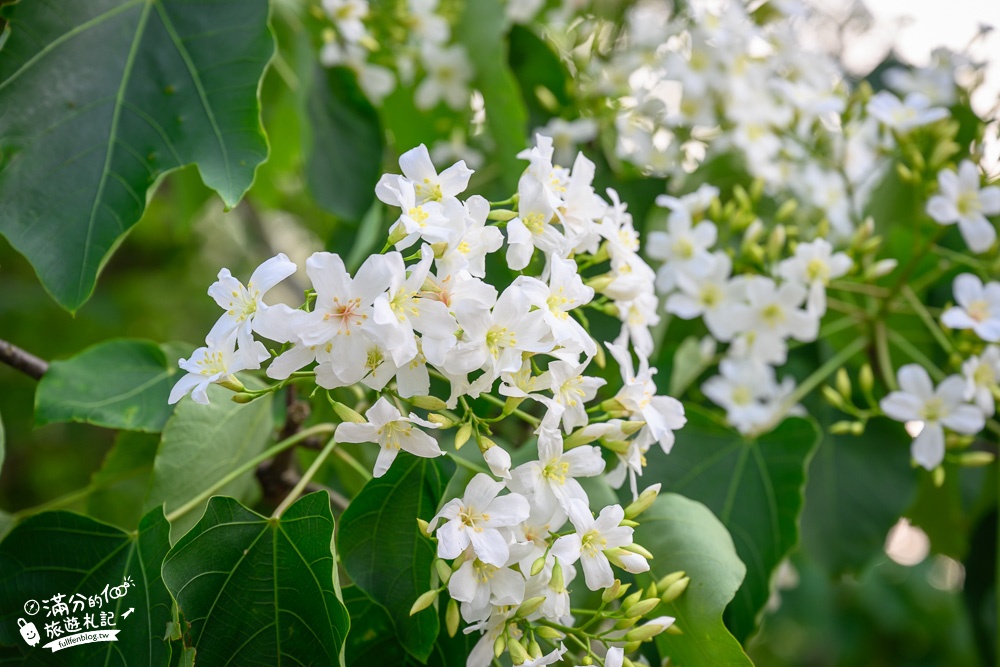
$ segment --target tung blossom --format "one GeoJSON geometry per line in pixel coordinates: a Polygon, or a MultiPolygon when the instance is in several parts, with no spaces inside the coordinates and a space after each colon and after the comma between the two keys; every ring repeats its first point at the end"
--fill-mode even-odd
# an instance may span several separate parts
{"type": "Polygon", "coordinates": [[[982,339],[988,342],[1000,342],[1000,282],[990,282],[984,285],[980,279],[972,274],[960,274],[953,282],[953,291],[958,305],[950,308],[942,314],[942,323],[953,329],[971,329],[982,339]]]}
{"type": "Polygon", "coordinates": [[[411,413],[408,417],[404,417],[397,408],[382,397],[366,412],[367,423],[342,422],[335,431],[335,438],[337,442],[351,443],[376,442],[380,447],[373,474],[374,478],[381,477],[390,467],[401,449],[420,457],[432,458],[444,455],[436,440],[416,427],[418,425],[427,428],[437,429],[438,425],[422,419],[411,413]]]}
{"type": "Polygon", "coordinates": [[[437,530],[438,546],[438,557],[451,560],[460,556],[470,545],[478,558],[484,563],[503,568],[510,556],[508,537],[500,531],[515,526],[526,520],[530,513],[529,503],[520,494],[510,494],[497,497],[504,487],[503,483],[495,481],[484,473],[479,473],[469,482],[462,499],[456,498],[448,502],[432,520],[428,527],[433,531],[439,520],[446,520],[437,530]]]}
{"type": "Polygon", "coordinates": [[[938,223],[944,225],[957,224],[965,242],[974,253],[983,253],[993,245],[997,236],[996,229],[985,216],[1000,214],[1000,187],[992,186],[980,188],[980,176],[977,167],[970,160],[965,160],[960,165],[957,173],[947,168],[938,173],[939,194],[931,197],[927,205],[927,213],[938,223]]]}
{"type": "Polygon", "coordinates": [[[235,350],[237,334],[235,330],[222,339],[206,340],[208,346],[196,349],[188,359],[180,359],[179,366],[189,373],[180,378],[172,389],[168,398],[168,404],[176,403],[189,392],[195,402],[206,405],[210,402],[207,395],[208,385],[214,383],[228,385],[237,390],[242,390],[242,385],[233,374],[242,370],[257,369],[270,355],[262,343],[254,341],[250,347],[238,356],[235,350]]]}
{"type": "Polygon", "coordinates": [[[947,378],[935,389],[926,370],[917,364],[909,364],[899,368],[898,377],[899,390],[891,393],[880,401],[880,406],[887,416],[899,422],[922,422],[922,428],[911,445],[911,454],[918,464],[929,470],[936,468],[944,459],[945,449],[944,426],[960,434],[972,435],[982,430],[985,424],[983,412],[975,406],[965,403],[965,382],[961,376],[954,375],[947,378]]]}
{"type": "Polygon", "coordinates": [[[589,589],[594,591],[611,586],[615,579],[610,563],[604,552],[609,549],[623,547],[632,544],[633,528],[619,525],[624,518],[624,511],[619,505],[613,505],[603,508],[595,520],[588,506],[582,502],[574,500],[568,504],[568,514],[576,532],[557,539],[552,549],[554,555],[562,561],[573,564],[579,560],[583,570],[586,584],[589,589]]]}

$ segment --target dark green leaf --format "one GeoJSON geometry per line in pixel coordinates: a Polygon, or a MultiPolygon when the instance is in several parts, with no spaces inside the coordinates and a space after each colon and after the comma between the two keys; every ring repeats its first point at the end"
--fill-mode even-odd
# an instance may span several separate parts
{"type": "MultiPolygon", "coordinates": [[[[264,451],[272,439],[273,423],[271,393],[243,406],[231,401],[232,392],[212,384],[208,393],[212,405],[200,405],[186,398],[182,401],[166,424],[154,464],[152,482],[145,505],[148,509],[166,503],[166,513],[174,510],[207,489],[233,469],[264,451]]],[[[246,500],[259,490],[252,471],[221,488],[218,493],[246,500]]],[[[173,522],[173,536],[181,535],[199,519],[202,509],[198,508],[173,522]]]]}
{"type": "Polygon", "coordinates": [[[164,631],[172,616],[172,600],[160,577],[160,568],[169,547],[168,537],[169,525],[160,509],[156,509],[142,518],[138,532],[127,533],[87,517],[67,512],[48,512],[30,517],[14,528],[0,545],[0,644],[16,644],[40,664],[63,665],[166,665],[170,657],[170,647],[163,639],[164,631]],[[119,631],[117,641],[75,645],[52,654],[38,646],[31,649],[19,637],[17,618],[26,617],[25,605],[28,600],[35,600],[44,606],[36,616],[25,618],[36,624],[43,645],[51,640],[44,628],[46,623],[74,617],[83,629],[86,614],[91,614],[99,630],[101,626],[101,612],[114,613],[109,619],[119,631]],[[132,583],[121,597],[114,599],[102,597],[101,607],[91,607],[89,598],[100,596],[106,587],[120,587],[128,577],[132,583]],[[44,607],[56,595],[63,595],[61,602],[68,604],[68,614],[49,618],[44,607]],[[82,607],[72,599],[78,594],[87,598],[82,607]]]}
{"type": "Polygon", "coordinates": [[[900,424],[883,419],[871,420],[863,436],[825,436],[809,468],[809,480],[802,520],[802,541],[809,555],[834,574],[862,568],[883,548],[887,533],[911,503],[916,490],[916,476],[910,465],[909,440],[900,424]]]}
{"type": "Polygon", "coordinates": [[[351,620],[351,631],[348,635],[345,646],[345,664],[349,667],[370,667],[377,664],[392,665],[407,665],[412,659],[396,637],[393,622],[384,608],[370,599],[357,585],[343,588],[343,599],[351,620]]]}
{"type": "Polygon", "coordinates": [[[123,431],[119,433],[114,445],[108,452],[100,469],[93,474],[90,484],[91,491],[87,500],[87,514],[95,518],[126,529],[132,529],[138,524],[152,474],[153,465],[160,439],[154,435],[123,431]]]}
{"type": "Polygon", "coordinates": [[[504,27],[506,23],[503,4],[498,0],[478,0],[466,3],[464,12],[455,30],[456,36],[465,47],[476,71],[474,85],[483,95],[488,129],[498,149],[496,154],[504,185],[511,191],[516,190],[518,179],[525,165],[515,155],[526,143],[528,117],[520,89],[508,63],[504,27]]]}
{"type": "Polygon", "coordinates": [[[343,566],[354,583],[371,598],[386,608],[404,647],[421,661],[427,661],[440,628],[435,610],[431,607],[410,617],[410,608],[419,595],[430,589],[434,548],[430,541],[419,533],[416,519],[430,520],[435,512],[444,486],[438,464],[432,460],[401,454],[383,477],[370,481],[343,514],[338,534],[338,546],[343,566]]]}
{"type": "Polygon", "coordinates": [[[747,570],[737,555],[732,538],[721,523],[704,505],[672,493],[660,494],[651,507],[639,517],[640,524],[635,533],[635,540],[654,554],[650,573],[656,580],[676,571],[684,571],[691,580],[687,590],[673,603],[665,608],[664,613],[674,617],[683,635],[661,634],[656,641],[661,655],[670,657],[670,664],[685,667],[729,665],[751,665],[740,644],[726,628],[722,618],[726,606],[734,597],[747,570]]]}
{"type": "Polygon", "coordinates": [[[73,312],[89,298],[105,258],[143,214],[147,192],[164,172],[195,162],[206,184],[220,194],[228,208],[235,205],[252,183],[255,168],[267,157],[267,145],[259,120],[258,83],[274,49],[267,24],[267,0],[96,0],[70,3],[19,2],[4,7],[10,33],[0,59],[0,150],[0,232],[31,262],[47,290],[62,305],[73,312]]]}
{"type": "Polygon", "coordinates": [[[179,369],[159,346],[151,341],[119,339],[100,343],[67,360],[53,361],[38,385],[36,393],[35,425],[69,421],[88,423],[108,428],[159,433],[173,409],[166,401],[179,369]]]}
{"type": "Polygon", "coordinates": [[[773,431],[756,439],[748,439],[730,429],[719,426],[706,411],[687,403],[688,424],[677,433],[677,441],[669,456],[650,457],[649,479],[662,480],[664,490],[679,493],[704,504],[716,514],[732,535],[739,557],[747,565],[747,577],[726,615],[727,625],[738,639],[744,640],[753,632],[770,593],[771,575],[798,541],[806,468],[818,441],[819,433],[814,421],[790,417],[773,431]]]}
{"type": "Polygon", "coordinates": [[[351,622],[340,596],[333,545],[334,525],[327,493],[317,492],[301,498],[279,518],[266,518],[247,509],[231,498],[213,497],[201,521],[174,545],[163,562],[163,579],[191,627],[189,635],[199,664],[275,665],[286,664],[342,665],[341,652],[351,622]]]}
{"type": "Polygon", "coordinates": [[[374,189],[382,172],[383,136],[377,112],[360,90],[353,72],[345,68],[325,68],[317,63],[306,104],[311,136],[307,132],[304,138],[304,146],[307,157],[307,179],[311,192],[318,203],[331,212],[348,220],[356,227],[375,199],[374,189]]]}
{"type": "Polygon", "coordinates": [[[3,462],[5,453],[5,433],[3,425],[2,419],[0,419],[0,469],[2,469],[3,462]]]}
{"type": "Polygon", "coordinates": [[[568,106],[571,100],[569,92],[569,75],[563,62],[546,41],[540,38],[529,28],[517,24],[511,28],[509,36],[509,56],[510,66],[523,93],[525,102],[530,115],[531,127],[541,127],[554,115],[558,115],[559,107],[568,106]],[[550,105],[555,101],[555,109],[550,105]]]}

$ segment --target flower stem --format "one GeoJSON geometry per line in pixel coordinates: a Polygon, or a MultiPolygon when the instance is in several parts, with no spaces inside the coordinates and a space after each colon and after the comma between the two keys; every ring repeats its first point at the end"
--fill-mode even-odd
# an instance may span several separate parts
{"type": "Polygon", "coordinates": [[[310,466],[295,486],[288,494],[275,510],[271,517],[275,519],[280,518],[284,512],[295,502],[305,489],[308,484],[318,471],[321,466],[337,445],[335,438],[331,437],[327,444],[310,466]]]}
{"type": "Polygon", "coordinates": [[[336,428],[336,424],[324,423],[305,429],[286,439],[281,441],[252,459],[245,462],[225,476],[214,483],[204,491],[183,505],[166,515],[167,522],[172,522],[191,511],[218,491],[242,475],[248,472],[264,461],[314,435],[332,433],[336,428]]]}

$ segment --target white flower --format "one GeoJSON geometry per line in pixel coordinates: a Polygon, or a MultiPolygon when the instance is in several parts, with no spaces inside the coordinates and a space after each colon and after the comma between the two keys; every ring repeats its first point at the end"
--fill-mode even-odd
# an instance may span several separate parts
{"type": "Polygon", "coordinates": [[[498,477],[508,479],[511,477],[510,468],[512,464],[510,454],[502,447],[494,444],[486,449],[483,453],[484,459],[492,473],[498,477]]]}
{"type": "Polygon", "coordinates": [[[408,0],[410,14],[408,18],[408,27],[411,32],[426,42],[437,44],[442,44],[448,41],[450,34],[450,28],[446,19],[435,13],[438,8],[439,0],[408,0]]]}
{"type": "Polygon", "coordinates": [[[427,73],[414,92],[414,101],[418,109],[426,110],[432,108],[443,100],[453,109],[460,110],[469,104],[469,86],[473,73],[472,66],[464,48],[458,45],[442,48],[429,44],[421,51],[421,58],[427,73]]]}
{"type": "Polygon", "coordinates": [[[611,505],[602,509],[599,516],[595,519],[586,503],[574,499],[569,502],[567,512],[576,532],[557,539],[551,551],[562,561],[572,564],[580,560],[588,589],[595,591],[613,585],[615,578],[610,564],[604,550],[631,545],[633,540],[633,528],[619,525],[624,518],[624,510],[618,505],[611,505]]]}
{"type": "Polygon", "coordinates": [[[261,264],[252,274],[246,286],[233,277],[228,269],[222,269],[218,275],[218,280],[209,287],[208,293],[225,312],[213,327],[207,337],[211,340],[225,340],[232,331],[238,331],[237,340],[241,355],[247,355],[244,361],[248,368],[260,366],[253,366],[255,353],[253,342],[254,321],[258,313],[265,311],[268,307],[263,301],[263,296],[278,283],[294,273],[297,268],[282,252],[261,264]]]}
{"type": "Polygon", "coordinates": [[[589,505],[587,493],[575,478],[596,476],[603,472],[605,465],[599,447],[581,446],[564,453],[562,436],[560,431],[543,426],[538,429],[538,460],[523,464],[513,470],[508,486],[514,491],[527,497],[541,515],[553,516],[560,510],[568,512],[569,502],[574,499],[589,505]]]}
{"type": "Polygon", "coordinates": [[[498,529],[515,526],[528,518],[530,511],[529,505],[525,498],[515,493],[497,497],[505,485],[480,472],[469,482],[462,499],[455,498],[448,502],[432,520],[429,527],[432,531],[440,518],[447,521],[437,529],[438,547],[438,557],[449,560],[456,558],[471,545],[477,557],[485,563],[503,568],[509,558],[510,552],[507,539],[498,529]]]}
{"type": "Polygon", "coordinates": [[[485,266],[485,256],[496,251],[503,245],[503,235],[497,227],[486,224],[490,208],[489,202],[479,195],[473,195],[466,200],[463,205],[445,205],[445,213],[449,220],[455,227],[455,231],[444,250],[437,254],[436,266],[442,275],[450,275],[465,269],[474,277],[484,277],[486,273],[485,266]]]}
{"type": "Polygon", "coordinates": [[[555,211],[541,183],[529,174],[524,174],[519,183],[518,216],[509,221],[507,227],[507,238],[508,242],[507,261],[510,268],[514,270],[522,270],[527,266],[536,247],[548,254],[559,251],[563,245],[564,237],[551,224],[555,211]]]}
{"type": "Polygon", "coordinates": [[[397,228],[401,225],[406,235],[395,244],[397,249],[404,249],[415,243],[418,237],[430,243],[447,241],[453,233],[449,220],[444,214],[444,209],[440,201],[433,200],[419,201],[415,183],[402,176],[386,174],[382,176],[376,187],[376,195],[384,203],[401,208],[401,216],[389,229],[394,234],[393,239],[398,238],[397,228]]]}
{"type": "MultiPolygon", "coordinates": [[[[438,201],[449,198],[453,198],[465,191],[473,171],[467,167],[464,161],[459,161],[438,174],[425,145],[420,145],[402,154],[399,159],[399,164],[404,176],[413,183],[417,202],[438,201]]],[[[383,179],[391,175],[383,175],[383,179]]]]}
{"type": "Polygon", "coordinates": [[[996,229],[985,216],[1000,214],[1000,187],[992,186],[980,188],[980,176],[977,167],[968,159],[960,164],[957,174],[949,168],[938,173],[939,194],[931,197],[927,205],[927,213],[938,223],[947,225],[957,223],[964,240],[971,250],[976,253],[983,253],[991,247],[997,238],[996,229]]]}
{"type": "Polygon", "coordinates": [[[597,135],[598,125],[593,119],[581,118],[569,121],[557,117],[550,120],[548,124],[536,132],[552,138],[554,151],[554,160],[555,164],[568,165],[574,158],[574,153],[578,144],[585,143],[595,139],[597,135]]]}
{"type": "Polygon", "coordinates": [[[491,606],[519,605],[524,600],[525,580],[521,574],[507,567],[493,565],[473,556],[465,561],[451,577],[448,583],[448,591],[452,598],[463,603],[462,608],[463,616],[467,622],[483,620],[489,617],[491,606]]]}
{"type": "Polygon", "coordinates": [[[194,401],[201,404],[209,404],[207,389],[209,384],[216,383],[225,385],[230,383],[235,389],[242,386],[233,374],[242,370],[259,368],[261,362],[271,356],[261,342],[255,341],[237,357],[235,350],[237,332],[232,330],[227,337],[206,341],[207,347],[197,348],[189,359],[179,359],[179,366],[189,373],[179,379],[172,389],[168,398],[168,404],[177,403],[182,397],[190,392],[194,401]]]}
{"type": "Polygon", "coordinates": [[[338,425],[335,434],[335,441],[345,443],[376,442],[380,447],[373,474],[374,477],[380,477],[387,471],[399,452],[403,450],[420,457],[432,458],[444,455],[435,439],[414,426],[418,425],[428,428],[438,428],[436,424],[422,419],[412,413],[407,417],[402,416],[399,410],[382,396],[365,414],[368,423],[345,422],[338,425]]]}
{"type": "Polygon", "coordinates": [[[825,288],[830,282],[846,274],[854,262],[843,252],[832,253],[832,245],[824,239],[819,238],[810,243],[799,243],[793,256],[784,260],[778,265],[778,274],[787,281],[796,282],[806,285],[810,288],[808,303],[810,309],[822,315],[826,310],[825,288]]]}
{"type": "Polygon", "coordinates": [[[349,42],[357,42],[368,34],[362,21],[369,13],[369,6],[367,0],[323,0],[322,4],[324,9],[335,24],[345,40],[349,42]]]}
{"type": "Polygon", "coordinates": [[[989,342],[1000,342],[1000,282],[989,282],[984,286],[981,280],[973,274],[966,273],[957,276],[953,284],[953,291],[958,305],[950,308],[942,314],[941,320],[944,325],[954,329],[971,329],[982,339],[989,342]]]}
{"type": "Polygon", "coordinates": [[[563,360],[550,361],[547,371],[549,384],[555,403],[562,407],[562,421],[563,429],[568,432],[587,423],[586,403],[595,397],[598,389],[607,383],[603,378],[582,375],[590,363],[590,357],[581,363],[578,364],[563,360]]]}
{"type": "Polygon", "coordinates": [[[550,264],[550,272],[549,285],[533,277],[521,276],[516,279],[511,288],[520,291],[527,300],[541,311],[544,320],[551,330],[556,343],[573,350],[581,350],[590,357],[596,353],[596,344],[590,335],[577,320],[570,315],[571,311],[590,302],[594,294],[593,288],[584,285],[575,261],[553,257],[550,264]]]}
{"type": "Polygon", "coordinates": [[[929,124],[948,117],[948,110],[940,107],[932,107],[930,101],[925,96],[914,93],[906,96],[904,102],[890,92],[884,90],[875,94],[868,103],[867,112],[887,127],[905,133],[914,128],[929,124]]]}
{"type": "Polygon", "coordinates": [[[649,257],[664,262],[658,270],[656,286],[663,293],[673,290],[679,273],[686,272],[696,276],[703,276],[711,269],[713,262],[709,249],[716,243],[717,229],[712,221],[704,220],[693,226],[690,216],[685,209],[676,209],[669,218],[667,232],[657,231],[649,233],[646,248],[646,252],[649,257]]]}
{"type": "Polygon", "coordinates": [[[980,356],[972,356],[962,364],[962,371],[966,381],[965,392],[963,396],[965,400],[974,402],[983,412],[987,418],[992,417],[996,410],[994,395],[1000,380],[1000,348],[996,345],[988,345],[980,356]]]}
{"type": "Polygon", "coordinates": [[[630,415],[633,419],[645,421],[646,425],[639,432],[637,439],[648,442],[658,442],[665,453],[669,453],[675,439],[673,431],[682,428],[686,422],[683,405],[673,397],[656,395],[656,386],[652,378],[656,372],[656,368],[650,368],[646,357],[641,356],[638,372],[634,372],[631,354],[628,350],[614,344],[606,344],[608,349],[619,364],[623,381],[623,385],[615,398],[630,415]]]}
{"type": "Polygon", "coordinates": [[[743,434],[748,433],[768,420],[769,412],[764,401],[775,392],[776,384],[773,368],[765,364],[729,359],[724,359],[719,366],[720,375],[709,378],[702,386],[703,393],[712,401],[726,410],[727,421],[743,434]]]}
{"type": "Polygon", "coordinates": [[[978,433],[985,426],[985,419],[981,410],[974,406],[964,403],[965,382],[961,376],[954,375],[947,378],[935,389],[926,370],[917,364],[908,364],[898,370],[899,390],[891,393],[880,401],[880,406],[888,417],[901,422],[921,422],[923,426],[911,445],[911,454],[918,464],[929,470],[934,469],[943,461],[945,450],[944,426],[958,433],[970,435],[978,433]]]}
{"type": "Polygon", "coordinates": [[[701,316],[712,335],[719,341],[727,342],[749,321],[750,310],[746,303],[746,282],[742,279],[731,279],[732,261],[726,253],[719,251],[712,255],[713,265],[704,276],[694,276],[682,273],[677,276],[677,285],[681,291],[670,295],[665,304],[666,311],[675,314],[683,319],[691,319],[701,316]]]}
{"type": "Polygon", "coordinates": [[[747,351],[751,357],[771,363],[784,363],[787,354],[786,339],[790,337],[803,342],[814,341],[818,333],[819,315],[800,308],[807,295],[807,288],[797,283],[787,282],[778,287],[773,280],[760,276],[752,276],[747,279],[747,299],[750,307],[749,318],[743,330],[748,333],[747,351]]]}

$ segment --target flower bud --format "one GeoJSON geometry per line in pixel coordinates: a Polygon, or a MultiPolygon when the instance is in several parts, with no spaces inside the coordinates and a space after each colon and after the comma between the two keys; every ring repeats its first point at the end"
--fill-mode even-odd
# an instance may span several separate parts
{"type": "Polygon", "coordinates": [[[632,606],[626,613],[627,617],[632,618],[636,618],[644,616],[655,608],[660,604],[660,600],[657,597],[652,599],[646,599],[639,602],[632,606]]]}
{"type": "Polygon", "coordinates": [[[592,288],[596,292],[601,293],[610,286],[616,277],[609,273],[605,273],[585,281],[585,285],[592,288]]]}
{"type": "Polygon", "coordinates": [[[535,629],[536,635],[545,639],[552,639],[561,640],[563,637],[562,633],[555,629],[548,626],[540,626],[535,629]]]}
{"type": "Polygon", "coordinates": [[[616,440],[604,440],[600,445],[613,452],[624,455],[627,454],[630,448],[630,443],[626,441],[616,440]]]}
{"type": "Polygon", "coordinates": [[[537,596],[524,601],[519,607],[516,613],[516,615],[522,618],[525,618],[537,611],[546,600],[545,596],[537,596]]]}
{"type": "Polygon", "coordinates": [[[620,428],[623,434],[632,435],[636,433],[646,426],[646,422],[641,420],[632,420],[623,422],[622,423],[620,428]]]}
{"type": "Polygon", "coordinates": [[[646,549],[637,543],[633,543],[622,548],[625,550],[636,554],[647,560],[650,560],[654,558],[653,554],[646,549]]]}
{"type": "Polygon", "coordinates": [[[503,448],[498,446],[491,440],[483,436],[479,441],[479,445],[483,454],[484,459],[492,473],[497,476],[506,479],[510,479],[510,475],[511,459],[509,453],[503,448]]]}
{"type": "Polygon", "coordinates": [[[410,609],[409,615],[412,616],[431,606],[437,598],[440,593],[440,589],[435,589],[426,592],[419,596],[410,609]]]}
{"type": "Polygon", "coordinates": [[[648,623],[630,631],[624,636],[624,640],[628,642],[640,642],[648,640],[662,633],[667,627],[654,623],[648,623]]]}
{"type": "Polygon", "coordinates": [[[466,422],[461,425],[456,433],[454,442],[456,450],[459,450],[469,439],[472,433],[472,426],[470,422],[466,422]]]}
{"type": "Polygon", "coordinates": [[[456,600],[450,599],[447,606],[446,613],[446,627],[449,637],[454,637],[457,633],[460,620],[460,615],[459,606],[456,600]]]}
{"type": "Polygon", "coordinates": [[[518,217],[518,213],[508,209],[496,209],[489,212],[487,216],[488,220],[505,222],[518,217]]]}
{"type": "Polygon", "coordinates": [[[418,517],[416,520],[418,527],[420,531],[424,536],[431,537],[431,533],[429,529],[429,523],[425,520],[418,517]]]}
{"type": "Polygon", "coordinates": [[[504,634],[500,634],[494,642],[493,649],[494,657],[499,658],[503,653],[506,647],[506,638],[504,634]]]}
{"type": "Polygon", "coordinates": [[[540,645],[533,638],[529,643],[528,647],[528,651],[532,658],[533,659],[537,659],[542,657],[542,651],[540,645]]]}
{"type": "Polygon", "coordinates": [[[778,221],[784,221],[791,217],[798,208],[798,203],[796,199],[789,199],[780,205],[775,214],[775,219],[778,221]]]}
{"type": "Polygon", "coordinates": [[[508,649],[512,661],[514,665],[520,665],[530,659],[530,656],[524,646],[523,647],[519,641],[511,641],[508,645],[508,649]]]}
{"type": "Polygon", "coordinates": [[[404,239],[408,234],[403,224],[396,224],[392,229],[386,243],[386,246],[393,246],[404,239]]]}
{"type": "Polygon", "coordinates": [[[784,226],[780,224],[774,227],[767,240],[767,255],[773,259],[777,259],[780,255],[787,238],[786,232],[784,226]]]}
{"type": "Polygon", "coordinates": [[[672,584],[686,576],[685,572],[683,571],[677,571],[666,575],[658,581],[656,582],[657,590],[666,590],[672,584]]]}
{"type": "Polygon", "coordinates": [[[995,459],[994,453],[986,451],[971,451],[960,453],[957,457],[958,464],[964,467],[982,467],[992,464],[995,459]]]}
{"type": "Polygon", "coordinates": [[[616,630],[627,630],[632,627],[636,625],[639,621],[641,617],[635,616],[637,617],[627,617],[619,620],[615,623],[614,628],[616,630]]]}
{"type": "Polygon", "coordinates": [[[443,559],[436,559],[434,563],[435,569],[442,584],[447,584],[452,574],[451,568],[443,559]]]}
{"type": "Polygon", "coordinates": [[[642,595],[642,590],[640,589],[627,596],[622,602],[621,606],[623,610],[627,611],[629,609],[641,599],[642,595]]]}
{"type": "Polygon", "coordinates": [[[530,576],[537,576],[544,568],[546,560],[545,555],[537,557],[530,568],[530,576]]]}
{"type": "Polygon", "coordinates": [[[671,584],[671,585],[666,588],[660,598],[661,601],[665,604],[670,604],[673,602],[684,593],[690,582],[690,578],[686,576],[671,584]]]}
{"type": "Polygon", "coordinates": [[[440,259],[444,256],[448,249],[449,245],[447,241],[443,241],[431,244],[431,248],[433,252],[435,258],[440,259]]]}
{"type": "Polygon", "coordinates": [[[938,488],[942,487],[946,478],[945,468],[940,465],[932,471],[932,482],[935,487],[938,488]]]}
{"type": "Polygon", "coordinates": [[[447,407],[446,402],[437,397],[431,396],[414,396],[406,400],[416,407],[427,410],[441,410],[447,407]]]}
{"type": "Polygon", "coordinates": [[[565,587],[563,569],[557,558],[553,566],[551,578],[549,583],[549,587],[558,592],[564,591],[565,587]]]}
{"type": "Polygon", "coordinates": [[[259,396],[244,392],[240,392],[232,395],[231,400],[236,403],[241,404],[246,404],[251,402],[259,396]]]}
{"type": "Polygon", "coordinates": [[[650,507],[657,497],[662,484],[654,484],[644,490],[636,500],[624,508],[624,515],[626,519],[633,519],[650,507]]]}
{"type": "Polygon", "coordinates": [[[604,369],[606,364],[606,358],[603,346],[598,345],[593,360],[598,369],[604,369]]]}
{"type": "Polygon", "coordinates": [[[631,584],[625,584],[624,587],[619,579],[615,579],[614,583],[603,591],[602,596],[602,602],[609,603],[620,596],[631,584]]]}
{"type": "Polygon", "coordinates": [[[874,384],[874,377],[872,368],[869,363],[864,363],[861,368],[858,375],[858,379],[859,385],[863,392],[867,394],[872,392],[874,384]]]}
{"type": "Polygon", "coordinates": [[[845,368],[841,367],[836,373],[835,384],[837,391],[846,398],[850,397],[852,393],[852,388],[850,379],[845,368]]]}
{"type": "Polygon", "coordinates": [[[638,522],[631,520],[627,519],[623,519],[619,525],[632,528],[636,528],[640,525],[638,522]]]}
{"type": "Polygon", "coordinates": [[[843,396],[832,387],[828,385],[824,385],[821,389],[821,392],[824,399],[834,407],[839,409],[844,407],[844,403],[843,396]]]}
{"type": "Polygon", "coordinates": [[[454,422],[448,418],[438,413],[433,412],[427,415],[427,420],[433,423],[438,425],[442,428],[447,429],[454,425],[454,422]]]}
{"type": "Polygon", "coordinates": [[[332,407],[339,418],[344,422],[359,423],[366,423],[367,421],[361,414],[349,407],[339,402],[331,400],[332,407]]]}
{"type": "Polygon", "coordinates": [[[565,438],[563,444],[564,450],[568,450],[580,446],[591,443],[599,438],[600,434],[593,430],[588,431],[586,428],[580,428],[565,438]]]}
{"type": "Polygon", "coordinates": [[[634,641],[628,643],[624,645],[623,650],[624,653],[634,653],[641,648],[641,641],[634,641]]]}
{"type": "Polygon", "coordinates": [[[831,425],[829,429],[830,433],[835,435],[850,434],[854,432],[854,425],[858,422],[850,421],[840,421],[831,425]]]}
{"type": "Polygon", "coordinates": [[[898,266],[898,260],[889,258],[881,260],[873,264],[866,269],[863,274],[863,277],[867,279],[873,279],[882,277],[893,271],[898,266]]]}
{"type": "Polygon", "coordinates": [[[666,627],[665,633],[678,636],[684,634],[681,628],[675,624],[666,627]]]}

